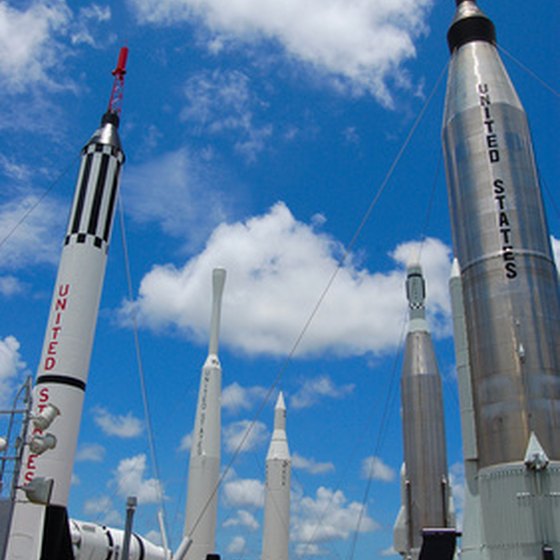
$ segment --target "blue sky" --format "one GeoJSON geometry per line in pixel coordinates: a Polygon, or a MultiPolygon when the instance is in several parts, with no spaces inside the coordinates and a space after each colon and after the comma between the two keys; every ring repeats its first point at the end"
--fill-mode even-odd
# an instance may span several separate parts
{"type": "MultiPolygon", "coordinates": [[[[0,2],[0,375],[3,405],[26,374],[34,374],[41,350],[51,293],[82,147],[96,127],[108,101],[117,54],[122,43],[130,48],[121,131],[126,156],[121,192],[134,293],[133,302],[128,299],[122,237],[118,220],[114,229],[89,378],[70,505],[71,517],[122,525],[126,495],[139,495],[136,530],[157,539],[156,472],[150,458],[129,315],[136,313],[169,536],[174,549],[179,543],[183,522],[188,455],[200,370],[206,354],[212,267],[227,267],[220,355],[223,367],[223,461],[225,465],[276,377],[287,399],[289,441],[293,459],[292,557],[342,558],[351,555],[356,524],[367,486],[364,464],[376,467],[354,553],[358,559],[390,556],[392,528],[399,506],[398,472],[403,457],[398,387],[405,316],[404,264],[419,255],[427,275],[428,307],[444,385],[449,464],[460,496],[461,454],[447,286],[451,251],[440,134],[446,78],[436,86],[448,60],[445,35],[455,9],[453,0],[307,0],[207,0],[131,0],[108,3],[38,1],[0,2]],[[435,92],[423,118],[345,261],[345,252],[433,88],[435,92]],[[291,361],[286,359],[337,265],[340,271],[291,361]]],[[[555,40],[560,22],[557,2],[494,3],[480,2],[497,27],[502,55],[530,118],[552,236],[560,236],[558,146],[560,57],[555,40]]],[[[257,419],[246,449],[238,456],[221,490],[217,548],[227,559],[260,557],[264,461],[273,419],[273,398],[257,419]]]]}

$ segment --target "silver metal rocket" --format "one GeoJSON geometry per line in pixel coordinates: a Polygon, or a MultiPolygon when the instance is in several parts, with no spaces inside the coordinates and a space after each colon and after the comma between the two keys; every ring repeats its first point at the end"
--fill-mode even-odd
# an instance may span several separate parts
{"type": "MultiPolygon", "coordinates": [[[[20,475],[20,485],[27,485],[36,495],[39,487],[48,505],[38,505],[27,499],[31,492],[18,491],[10,532],[6,559],[12,560],[64,560],[73,558],[66,511],[91,353],[119,184],[120,170],[125,159],[118,133],[120,107],[112,93],[108,111],[103,116],[100,127],[82,150],[81,166],[59,266],[41,358],[33,394],[33,414],[35,418],[30,427],[20,475]]],[[[118,65],[114,72],[116,84],[123,81],[128,50],[121,49],[118,65]]],[[[122,82],[112,92],[122,92],[122,82]]]]}
{"type": "Polygon", "coordinates": [[[173,559],[205,560],[208,554],[214,553],[217,516],[218,490],[220,473],[221,385],[222,370],[218,356],[218,345],[222,298],[226,276],[225,269],[213,269],[213,297],[209,349],[207,358],[202,369],[201,378],[190,459],[184,536],[183,540],[173,559]]]}
{"type": "Polygon", "coordinates": [[[262,560],[288,560],[289,536],[290,501],[291,461],[288,445],[286,431],[286,408],[282,392],[280,393],[274,410],[274,429],[266,460],[266,474],[265,495],[262,560]]]}
{"type": "Polygon", "coordinates": [[[472,0],[457,0],[457,11],[447,36],[451,54],[443,128],[443,138],[454,248],[460,270],[453,282],[462,286],[467,355],[465,367],[468,374],[461,380],[463,432],[472,438],[465,442],[465,459],[476,465],[476,476],[466,473],[477,511],[466,511],[462,558],[483,559],[553,558],[548,553],[560,556],[560,410],[560,303],[557,272],[554,264],[526,115],[498,54],[494,25],[472,0]],[[479,523],[470,522],[469,516],[477,516],[479,523]]]}
{"type": "Polygon", "coordinates": [[[401,393],[404,445],[404,464],[401,472],[402,504],[394,530],[394,547],[404,558],[417,560],[422,546],[422,530],[428,528],[450,528],[454,526],[454,515],[448,479],[441,380],[425,315],[425,284],[420,265],[410,265],[407,271],[406,289],[410,316],[401,381],[401,393]]]}

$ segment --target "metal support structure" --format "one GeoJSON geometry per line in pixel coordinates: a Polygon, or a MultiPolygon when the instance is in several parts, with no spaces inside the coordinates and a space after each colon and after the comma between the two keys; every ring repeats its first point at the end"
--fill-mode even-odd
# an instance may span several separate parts
{"type": "Polygon", "coordinates": [[[122,560],[129,560],[130,548],[130,542],[132,533],[133,519],[134,515],[137,505],[137,498],[133,496],[127,497],[126,512],[125,530],[124,537],[122,553],[122,560]]]}

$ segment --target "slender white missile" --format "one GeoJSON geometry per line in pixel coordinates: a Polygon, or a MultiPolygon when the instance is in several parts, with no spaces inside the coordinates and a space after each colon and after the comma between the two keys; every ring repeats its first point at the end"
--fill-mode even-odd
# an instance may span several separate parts
{"type": "MultiPolygon", "coordinates": [[[[68,525],[67,506],[91,353],[119,184],[120,172],[124,157],[118,133],[120,107],[114,106],[112,94],[108,110],[103,116],[101,125],[83,149],[80,170],[54,291],[39,368],[33,393],[33,414],[35,418],[30,425],[21,469],[20,486],[32,484],[27,493],[18,490],[9,536],[6,558],[10,560],[61,560],[72,559],[72,550],[68,525]],[[28,499],[39,496],[41,501],[48,501],[48,505],[37,505],[28,499]]],[[[116,83],[123,80],[128,50],[123,48],[114,74],[116,83]]]]}
{"type": "Polygon", "coordinates": [[[401,381],[404,451],[404,465],[401,473],[402,497],[403,503],[396,522],[394,534],[395,549],[407,559],[417,559],[422,545],[422,530],[428,528],[451,528],[454,524],[448,479],[441,380],[425,315],[425,284],[420,265],[410,265],[407,272],[406,289],[410,316],[401,381]]]}
{"type": "Polygon", "coordinates": [[[184,540],[175,557],[181,552],[181,556],[193,560],[206,560],[207,555],[214,553],[220,467],[221,393],[221,366],[218,356],[218,345],[222,298],[226,276],[225,269],[214,269],[212,278],[213,282],[213,298],[210,333],[209,353],[202,370],[190,458],[184,536],[184,540]]]}
{"type": "Polygon", "coordinates": [[[479,516],[479,529],[466,523],[464,537],[472,549],[463,552],[463,559],[511,560],[560,556],[560,418],[560,302],[557,271],[554,264],[526,114],[498,55],[494,25],[473,0],[457,0],[456,14],[447,35],[451,54],[443,128],[443,140],[454,249],[460,266],[471,385],[460,389],[472,393],[472,415],[468,410],[470,395],[462,395],[464,433],[476,441],[466,441],[467,461],[476,461],[476,481],[480,498],[480,510],[464,514],[479,516]]]}
{"type": "Polygon", "coordinates": [[[274,429],[266,460],[266,472],[264,518],[262,560],[288,560],[289,534],[290,499],[291,462],[286,433],[286,408],[282,392],[280,393],[274,410],[274,429]]]}
{"type": "Polygon", "coordinates": [[[458,260],[454,258],[449,283],[449,288],[452,314],[457,376],[459,389],[459,394],[465,476],[465,487],[463,533],[461,544],[462,554],[468,554],[479,549],[482,531],[481,525],[480,496],[478,485],[478,458],[472,387],[472,379],[469,358],[462,285],[458,260]]]}

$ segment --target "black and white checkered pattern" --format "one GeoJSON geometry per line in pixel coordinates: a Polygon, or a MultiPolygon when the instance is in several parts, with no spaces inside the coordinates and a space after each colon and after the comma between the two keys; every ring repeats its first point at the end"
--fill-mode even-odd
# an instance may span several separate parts
{"type": "Polygon", "coordinates": [[[82,161],[75,195],[65,240],[65,245],[76,243],[85,244],[90,244],[95,247],[107,251],[109,242],[119,182],[120,171],[124,158],[123,152],[114,146],[96,143],[89,143],[82,152],[82,161]]]}

